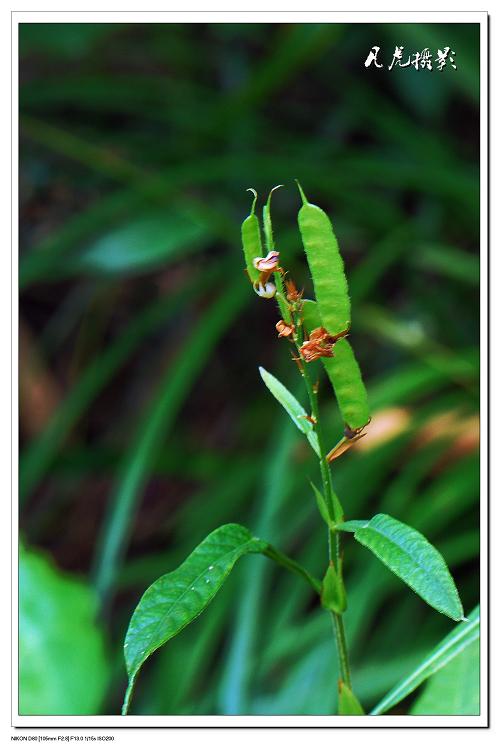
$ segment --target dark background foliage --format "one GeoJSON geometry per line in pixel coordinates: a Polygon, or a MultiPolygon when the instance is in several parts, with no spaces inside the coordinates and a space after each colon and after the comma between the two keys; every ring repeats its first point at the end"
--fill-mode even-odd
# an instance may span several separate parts
{"type": "MultiPolygon", "coordinates": [[[[29,594],[38,601],[64,596],[53,580],[77,576],[88,618],[99,612],[93,636],[53,613],[29,620],[36,664],[21,684],[27,713],[116,713],[126,684],[121,647],[128,619],[143,590],[158,576],[176,566],[208,532],[223,522],[242,522],[307,563],[317,576],[324,570],[325,540],[307,481],[316,471],[307,446],[289,425],[257,376],[260,363],[298,393],[298,378],[286,345],[275,338],[275,305],[256,298],[243,274],[239,228],[250,207],[250,185],[264,198],[273,184],[286,184],[273,199],[276,245],[297,283],[311,293],[295,222],[299,199],[292,179],[299,177],[308,195],[332,216],[349,277],[353,304],[352,339],[365,376],[375,415],[367,438],[333,465],[334,483],[350,518],[386,511],[417,527],[445,554],[468,612],[478,599],[479,69],[479,29],[476,25],[169,24],[22,24],[20,28],[20,317],[21,533],[25,544],[59,568],[30,579],[29,594]],[[396,43],[408,52],[452,46],[457,70],[387,69],[396,43]],[[80,653],[100,653],[74,669],[88,696],[68,695],[64,638],[80,653]],[[384,69],[363,66],[372,44],[380,45],[384,69]]],[[[336,667],[329,620],[310,598],[305,585],[255,558],[242,562],[211,609],[147,664],[137,690],[135,710],[144,714],[327,713],[335,710],[336,667]]],[[[347,541],[345,565],[349,600],[347,622],[356,691],[368,709],[452,627],[382,568],[367,552],[347,541]]],[[[342,431],[336,407],[325,382],[320,391],[331,446],[342,431]]],[[[396,710],[410,711],[410,700],[396,710]]]]}

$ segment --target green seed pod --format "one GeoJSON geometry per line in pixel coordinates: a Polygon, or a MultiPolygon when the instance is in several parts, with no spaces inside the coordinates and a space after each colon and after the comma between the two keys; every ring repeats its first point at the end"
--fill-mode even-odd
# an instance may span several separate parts
{"type": "Polygon", "coordinates": [[[323,324],[319,312],[317,304],[314,300],[304,299],[302,302],[302,316],[304,325],[309,335],[314,329],[320,328],[323,324]]]}
{"type": "Polygon", "coordinates": [[[298,184],[303,203],[298,215],[298,222],[314,285],[315,293],[324,327],[333,336],[348,330],[350,326],[350,302],[346,277],[344,271],[344,266],[330,220],[324,211],[317,206],[309,203],[299,183],[298,184]]]}
{"type": "MultiPolygon", "coordinates": [[[[284,185],[276,185],[270,192],[266,203],[263,208],[263,224],[266,249],[269,254],[275,250],[270,209],[272,193],[284,185]]],[[[286,302],[286,296],[283,281],[280,273],[278,270],[274,275],[274,280],[277,292],[276,298],[282,317],[287,323],[291,322],[291,315],[286,302]]]]}
{"type": "Polygon", "coordinates": [[[350,430],[357,431],[369,423],[370,416],[366,389],[363,382],[360,369],[351,346],[346,339],[342,338],[335,343],[333,350],[334,356],[330,358],[322,358],[322,362],[333,386],[341,414],[345,424],[350,430]]]}
{"type": "Polygon", "coordinates": [[[265,240],[267,252],[271,252],[275,249],[274,244],[272,226],[270,210],[271,198],[274,191],[284,186],[282,185],[276,185],[270,192],[268,197],[267,202],[263,208],[263,221],[265,240]]]}
{"type": "Polygon", "coordinates": [[[251,188],[247,190],[254,194],[254,198],[250,215],[243,221],[241,229],[243,249],[245,258],[247,273],[252,283],[258,282],[260,274],[253,264],[254,259],[263,256],[259,220],[255,213],[255,207],[257,199],[257,194],[255,190],[251,188]]]}

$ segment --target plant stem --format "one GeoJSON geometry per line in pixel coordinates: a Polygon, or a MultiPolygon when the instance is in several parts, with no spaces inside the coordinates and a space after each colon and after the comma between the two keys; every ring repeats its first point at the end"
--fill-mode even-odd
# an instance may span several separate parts
{"type": "MultiPolygon", "coordinates": [[[[339,521],[335,514],[335,506],[333,499],[332,481],[329,466],[326,457],[327,453],[324,443],[320,419],[317,393],[311,381],[306,363],[302,361],[302,375],[305,381],[312,415],[315,421],[315,428],[318,440],[320,452],[320,467],[325,499],[334,520],[339,521]]],[[[344,624],[342,615],[332,612],[331,614],[336,641],[341,679],[347,686],[351,687],[349,659],[344,624]]],[[[328,529],[328,543],[329,559],[335,566],[337,571],[341,572],[341,550],[340,533],[328,529]]]]}

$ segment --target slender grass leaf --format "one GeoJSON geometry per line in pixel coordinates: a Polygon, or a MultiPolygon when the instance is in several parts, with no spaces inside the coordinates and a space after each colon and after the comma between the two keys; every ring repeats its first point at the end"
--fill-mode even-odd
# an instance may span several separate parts
{"type": "Polygon", "coordinates": [[[338,713],[341,715],[351,716],[352,715],[366,715],[359,701],[356,697],[351,689],[344,682],[340,681],[339,688],[338,713]]]}
{"type": "Polygon", "coordinates": [[[361,372],[350,343],[344,337],[334,344],[334,356],[330,358],[322,358],[322,362],[333,386],[343,420],[348,427],[354,430],[361,429],[370,421],[370,414],[366,389],[363,382],[361,372]]]}
{"type": "Polygon", "coordinates": [[[201,614],[219,590],[236,562],[246,553],[262,553],[282,565],[305,577],[316,591],[320,584],[313,579],[296,563],[280,553],[264,541],[253,536],[249,530],[237,524],[227,524],[210,533],[176,570],[161,577],[146,590],[132,616],[125,639],[124,650],[129,682],[123,706],[123,715],[128,712],[136,677],[147,658],[201,614]]]}
{"type": "Polygon", "coordinates": [[[298,223],[314,285],[315,294],[324,326],[333,336],[350,329],[350,302],[347,282],[337,240],[330,221],[324,211],[317,206],[309,203],[299,185],[303,203],[298,215],[298,223]]]}
{"type": "Polygon", "coordinates": [[[171,314],[177,311],[180,303],[191,298],[193,293],[197,291],[201,282],[197,280],[193,284],[167,299],[161,299],[145,307],[116,339],[110,343],[104,351],[88,365],[36,441],[29,444],[21,456],[20,463],[19,492],[21,504],[25,501],[29,494],[43,478],[61,446],[84,412],[127,360],[153,330],[166,321],[171,314]]]}
{"type": "Polygon", "coordinates": [[[377,514],[368,523],[355,531],[355,539],[372,551],[391,571],[400,578],[424,600],[438,611],[457,621],[462,620],[464,616],[461,602],[453,579],[442,556],[428,541],[424,536],[411,527],[385,514],[377,514]]]}
{"type": "Polygon", "coordinates": [[[466,621],[455,627],[428,655],[423,661],[411,674],[396,685],[375,707],[371,712],[371,715],[382,715],[409,695],[428,678],[436,673],[457,657],[472,644],[478,640],[480,629],[480,620],[479,605],[473,609],[466,621]]]}
{"type": "MultiPolygon", "coordinates": [[[[229,715],[246,714],[250,712],[249,702],[252,688],[261,670],[261,658],[260,637],[267,615],[265,598],[270,576],[273,572],[263,559],[257,560],[248,560],[242,563],[231,613],[231,641],[220,681],[218,714],[229,715]]],[[[263,489],[256,494],[253,501],[251,527],[259,536],[279,542],[282,531],[281,512],[293,489],[296,474],[292,469],[297,437],[294,426],[283,413],[264,453],[265,459],[264,468],[258,467],[258,481],[263,489]]]]}
{"type": "Polygon", "coordinates": [[[470,645],[444,668],[428,680],[423,692],[417,699],[410,711],[410,715],[480,715],[480,645],[478,639],[470,645]]]}
{"type": "Polygon", "coordinates": [[[265,384],[271,393],[286,411],[300,431],[305,434],[310,444],[317,455],[320,456],[320,452],[317,435],[311,423],[306,419],[307,413],[306,411],[297,400],[280,381],[262,367],[260,367],[259,372],[265,384]]]}
{"type": "Polygon", "coordinates": [[[131,530],[135,514],[144,486],[156,460],[161,447],[196,379],[205,366],[213,349],[244,303],[245,297],[241,292],[242,281],[228,288],[209,309],[190,336],[183,345],[171,366],[165,373],[159,386],[146,408],[140,425],[126,453],[107,512],[99,541],[97,545],[95,561],[95,582],[104,603],[108,597],[118,571],[120,559],[125,549],[131,530]]]}

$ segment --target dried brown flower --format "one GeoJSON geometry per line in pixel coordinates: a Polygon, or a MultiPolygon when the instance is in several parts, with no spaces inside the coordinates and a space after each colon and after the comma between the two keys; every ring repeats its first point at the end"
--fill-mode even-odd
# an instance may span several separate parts
{"type": "Polygon", "coordinates": [[[300,352],[303,358],[307,362],[311,362],[323,357],[334,357],[333,345],[337,339],[329,334],[325,328],[321,327],[311,331],[309,340],[304,341],[302,346],[300,348],[300,352]]]}
{"type": "Polygon", "coordinates": [[[299,293],[294,282],[292,279],[290,279],[285,281],[286,288],[287,292],[287,299],[290,303],[297,302],[301,300],[303,294],[303,290],[299,293]]]}
{"type": "Polygon", "coordinates": [[[295,331],[295,326],[291,323],[287,323],[281,319],[276,325],[276,329],[278,333],[279,338],[284,337],[288,337],[293,335],[295,331]]]}

